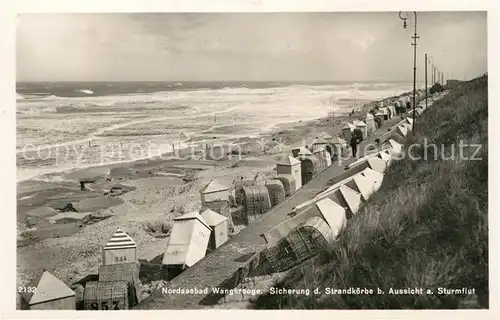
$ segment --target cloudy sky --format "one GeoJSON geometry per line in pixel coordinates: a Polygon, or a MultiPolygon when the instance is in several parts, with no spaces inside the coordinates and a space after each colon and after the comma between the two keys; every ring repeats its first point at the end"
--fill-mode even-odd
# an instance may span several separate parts
{"type": "MultiPolygon", "coordinates": [[[[362,80],[369,81],[412,80],[412,54],[411,37],[414,23],[409,20],[409,28],[405,30],[396,12],[374,13],[201,13],[197,14],[171,13],[145,14],[35,14],[19,16],[17,32],[17,81],[24,81],[204,81],[231,80],[254,81],[286,81],[362,80]]],[[[428,53],[440,70],[456,78],[473,77],[487,71],[487,35],[486,12],[423,12],[418,14],[418,34],[417,59],[419,79],[423,78],[424,53],[428,53]]]]}

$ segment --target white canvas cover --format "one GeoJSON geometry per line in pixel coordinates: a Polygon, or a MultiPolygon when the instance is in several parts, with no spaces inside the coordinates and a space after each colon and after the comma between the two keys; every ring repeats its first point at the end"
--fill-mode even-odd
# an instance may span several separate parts
{"type": "Polygon", "coordinates": [[[306,214],[309,212],[304,211],[292,217],[267,230],[263,233],[261,235],[269,245],[270,244],[275,243],[282,239],[299,225],[305,221],[310,215],[306,214]]]}
{"type": "Polygon", "coordinates": [[[31,305],[37,304],[53,300],[57,300],[69,297],[76,295],[74,291],[69,288],[66,284],[48,272],[44,271],[39,279],[36,279],[32,285],[37,288],[36,290],[27,302],[31,305]]]}
{"type": "Polygon", "coordinates": [[[325,221],[328,226],[331,226],[332,232],[336,229],[335,226],[339,227],[339,220],[342,221],[342,216],[345,216],[345,209],[330,199],[325,199],[333,202],[334,205],[328,202],[322,202],[322,204],[318,205],[319,201],[309,201],[307,206],[305,206],[300,210],[296,210],[297,214],[294,216],[265,231],[262,235],[267,243],[275,243],[277,242],[307,220],[313,217],[317,217],[325,221]]]}
{"type": "Polygon", "coordinates": [[[312,144],[313,145],[323,145],[327,144],[327,142],[324,138],[320,137],[316,139],[315,139],[312,144]]]}
{"type": "Polygon", "coordinates": [[[356,167],[356,166],[366,162],[369,158],[375,156],[373,155],[377,153],[373,153],[371,154],[367,154],[360,158],[355,160],[355,161],[347,165],[346,166],[346,170],[350,169],[351,168],[356,167]]]}
{"type": "Polygon", "coordinates": [[[326,150],[325,149],[324,154],[326,158],[326,163],[327,167],[330,167],[332,165],[331,154],[326,150]]]}
{"type": "Polygon", "coordinates": [[[377,157],[370,157],[368,160],[368,164],[370,168],[380,173],[384,173],[386,169],[387,165],[386,162],[381,159],[377,157]]]}
{"type": "Polygon", "coordinates": [[[209,193],[202,193],[200,196],[202,204],[204,204],[216,201],[229,201],[229,197],[232,193],[228,190],[224,190],[224,191],[213,192],[209,193]]]}
{"type": "Polygon", "coordinates": [[[177,221],[183,220],[187,220],[196,219],[197,220],[208,228],[210,228],[206,221],[205,221],[197,211],[193,211],[188,213],[187,213],[178,217],[174,218],[174,222],[177,221]]]}
{"type": "Polygon", "coordinates": [[[301,203],[297,205],[293,208],[293,211],[298,212],[307,207],[325,198],[330,196],[335,193],[339,191],[340,186],[341,186],[348,183],[352,180],[353,176],[350,176],[345,179],[338,182],[322,191],[315,196],[311,199],[301,203]]]}
{"type": "Polygon", "coordinates": [[[355,127],[348,123],[342,130],[343,136],[345,141],[350,141],[352,136],[352,133],[355,128],[355,127]]]}
{"type": "Polygon", "coordinates": [[[367,126],[367,132],[370,133],[376,130],[375,118],[374,117],[371,113],[367,113],[366,117],[365,122],[367,126]]]}
{"type": "Polygon", "coordinates": [[[313,155],[316,155],[314,156],[318,157],[317,153],[320,153],[326,151],[324,147],[325,146],[320,145],[316,145],[314,150],[312,151],[313,155]]]}
{"type": "Polygon", "coordinates": [[[325,190],[325,191],[319,194],[313,198],[299,204],[294,207],[293,206],[293,211],[297,212],[313,204],[319,200],[325,198],[328,193],[332,192],[332,190],[325,190]]]}
{"type": "Polygon", "coordinates": [[[284,155],[286,156],[283,156],[277,164],[277,165],[290,166],[296,165],[300,165],[301,162],[298,160],[289,155],[284,155]]]}
{"type": "Polygon", "coordinates": [[[379,157],[384,161],[386,162],[386,166],[389,166],[391,162],[392,158],[390,154],[389,154],[385,151],[380,151],[379,153],[379,157]]]}
{"type": "Polygon", "coordinates": [[[308,148],[302,147],[299,149],[298,156],[299,157],[306,157],[314,155],[307,149],[308,148]]]}
{"type": "Polygon", "coordinates": [[[383,179],[384,175],[380,173],[369,168],[365,168],[362,172],[362,175],[366,177],[373,184],[373,188],[374,192],[378,191],[382,184],[383,179]]]}
{"type": "Polygon", "coordinates": [[[412,125],[408,123],[403,123],[402,125],[406,128],[409,133],[412,129],[412,125]]]}
{"type": "Polygon", "coordinates": [[[332,138],[331,141],[332,144],[338,145],[343,147],[347,145],[347,144],[346,140],[343,139],[339,137],[335,137],[337,138],[332,138]]]}
{"type": "Polygon", "coordinates": [[[214,227],[228,220],[228,218],[210,209],[206,208],[202,208],[200,211],[200,214],[203,219],[210,227],[214,227]]]}
{"type": "Polygon", "coordinates": [[[353,122],[354,126],[359,127],[366,127],[366,123],[361,120],[356,120],[353,122]]]}
{"type": "Polygon", "coordinates": [[[216,201],[229,201],[229,197],[231,193],[230,188],[213,179],[208,182],[200,191],[202,205],[203,204],[216,201]]]}
{"type": "Polygon", "coordinates": [[[344,208],[335,202],[328,198],[326,198],[316,203],[317,208],[321,213],[326,222],[330,227],[333,231],[335,237],[337,237],[342,228],[346,225],[347,220],[345,210],[344,208]]]}
{"type": "Polygon", "coordinates": [[[328,196],[333,192],[334,192],[340,188],[340,186],[347,184],[351,182],[354,176],[350,176],[330,186],[316,195],[312,200],[309,200],[301,204],[297,205],[294,209],[299,209],[304,206],[311,203],[322,199],[328,196]]]}
{"type": "Polygon", "coordinates": [[[217,248],[228,240],[228,218],[218,213],[207,208],[200,209],[200,214],[202,217],[212,229],[212,232],[214,237],[214,241],[213,245],[217,248]]]}
{"type": "Polygon", "coordinates": [[[348,129],[352,131],[353,130],[355,129],[355,125],[352,124],[348,122],[349,123],[346,123],[342,129],[345,130],[343,129],[348,129]]]}
{"type": "Polygon", "coordinates": [[[405,136],[408,134],[408,131],[406,127],[402,125],[399,125],[397,129],[400,134],[404,137],[405,136]]]}
{"type": "Polygon", "coordinates": [[[325,146],[329,143],[327,141],[322,138],[318,138],[312,142],[312,146],[311,149],[314,153],[315,152],[319,150],[324,150],[325,146]]]}
{"type": "Polygon", "coordinates": [[[363,137],[363,139],[366,139],[368,134],[368,128],[366,123],[360,120],[356,120],[354,123],[357,129],[361,130],[363,137]]]}
{"type": "Polygon", "coordinates": [[[352,214],[356,214],[359,209],[361,202],[361,195],[347,186],[344,185],[339,188],[340,192],[347,204],[352,214]]]}
{"type": "Polygon", "coordinates": [[[330,134],[326,133],[323,133],[319,136],[322,138],[326,140],[329,140],[333,138],[330,134]]]}
{"type": "Polygon", "coordinates": [[[396,110],[394,106],[392,105],[391,105],[388,107],[391,111],[393,116],[396,114],[396,110]]]}
{"type": "Polygon", "coordinates": [[[131,248],[136,248],[137,246],[134,240],[126,233],[119,228],[116,231],[104,247],[104,250],[122,249],[131,248]]]}
{"type": "Polygon", "coordinates": [[[389,142],[391,146],[391,148],[396,150],[397,151],[402,151],[402,145],[394,140],[392,139],[390,139],[389,142]]]}
{"type": "Polygon", "coordinates": [[[413,123],[413,118],[409,117],[407,117],[406,120],[411,126],[413,123]]]}
{"type": "Polygon", "coordinates": [[[399,159],[398,156],[399,158],[402,154],[402,151],[398,151],[400,150],[394,148],[390,148],[389,151],[390,154],[392,159],[394,160],[395,159],[399,159]]]}
{"type": "Polygon", "coordinates": [[[223,185],[216,180],[212,180],[204,186],[200,191],[200,193],[205,194],[228,190],[229,188],[223,185]]]}
{"type": "Polygon", "coordinates": [[[210,237],[211,229],[201,216],[196,212],[192,212],[178,218],[174,219],[174,224],[162,262],[165,265],[183,265],[190,267],[204,257],[206,252],[210,237]]]}
{"type": "Polygon", "coordinates": [[[373,182],[369,179],[361,174],[356,174],[353,178],[353,180],[356,185],[356,186],[360,191],[362,197],[364,201],[367,201],[373,193],[375,191],[373,182]]]}
{"type": "Polygon", "coordinates": [[[296,184],[296,189],[300,188],[302,179],[301,178],[301,163],[299,160],[288,155],[286,155],[277,163],[276,167],[276,171],[278,175],[292,175],[295,180],[296,184]]]}

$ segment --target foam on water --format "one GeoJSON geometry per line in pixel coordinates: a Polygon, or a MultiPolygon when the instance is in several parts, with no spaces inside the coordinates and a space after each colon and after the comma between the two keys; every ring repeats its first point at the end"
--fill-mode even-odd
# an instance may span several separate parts
{"type": "Polygon", "coordinates": [[[89,141],[94,148],[105,146],[129,146],[133,144],[154,144],[153,155],[143,155],[131,153],[111,163],[126,162],[157,155],[171,151],[171,145],[189,141],[201,141],[200,137],[211,135],[226,139],[248,136],[271,130],[278,124],[302,120],[311,120],[325,116],[334,110],[336,115],[348,114],[353,108],[351,104],[355,98],[357,104],[394,95],[398,92],[409,91],[412,85],[376,83],[360,83],[324,85],[293,85],[285,87],[251,88],[242,86],[217,89],[184,89],[182,84],[178,82],[179,91],[162,91],[142,94],[132,93],[109,96],[96,96],[91,89],[80,89],[89,96],[79,97],[60,97],[53,95],[37,96],[17,95],[17,126],[18,180],[25,180],[43,174],[102,164],[97,159],[103,156],[91,148],[82,156],[85,161],[76,162],[74,156],[56,161],[48,156],[30,161],[23,159],[26,154],[53,151],[59,148],[79,154],[89,141]],[[336,101],[334,107],[331,103],[332,95],[336,101]],[[26,147],[27,142],[34,145],[26,147]]]}

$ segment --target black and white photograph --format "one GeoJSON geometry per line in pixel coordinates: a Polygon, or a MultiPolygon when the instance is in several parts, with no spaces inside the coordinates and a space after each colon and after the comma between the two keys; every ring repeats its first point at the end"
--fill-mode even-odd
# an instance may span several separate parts
{"type": "Polygon", "coordinates": [[[16,289],[16,310],[86,311],[198,309],[227,310],[339,310],[490,309],[488,186],[488,91],[488,12],[483,10],[453,11],[400,10],[394,6],[391,11],[251,12],[132,12],[18,13],[15,28],[15,132],[11,145],[15,143],[16,235],[16,289]]]}

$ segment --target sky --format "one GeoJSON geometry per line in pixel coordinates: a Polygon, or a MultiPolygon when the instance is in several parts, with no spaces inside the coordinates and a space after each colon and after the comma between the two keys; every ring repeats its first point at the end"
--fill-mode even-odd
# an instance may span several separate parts
{"type": "MultiPolygon", "coordinates": [[[[411,45],[414,22],[413,13],[406,15],[408,28],[404,29],[397,12],[348,13],[344,12],[302,13],[176,13],[28,14],[18,16],[16,54],[17,81],[406,81],[413,81],[413,49],[411,45]]],[[[417,78],[422,81],[424,74],[424,54],[427,53],[437,67],[446,74],[446,78],[468,79],[487,72],[487,25],[486,12],[419,12],[417,27],[417,78]]],[[[428,64],[429,79],[432,65],[428,64]]]]}

